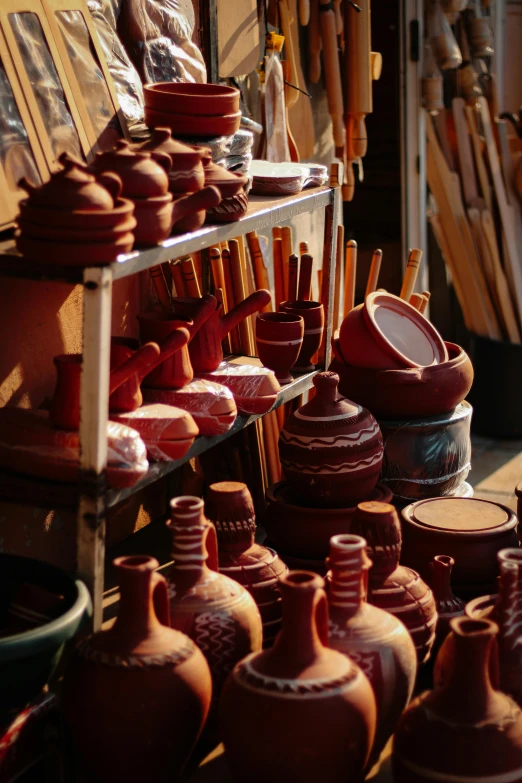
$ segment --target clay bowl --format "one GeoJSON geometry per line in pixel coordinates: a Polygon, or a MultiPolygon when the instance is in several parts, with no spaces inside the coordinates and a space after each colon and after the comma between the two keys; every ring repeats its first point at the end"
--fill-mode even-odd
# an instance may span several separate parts
{"type": "Polygon", "coordinates": [[[61,243],[104,243],[117,241],[123,235],[130,232],[134,232],[137,222],[135,218],[131,216],[124,221],[112,228],[72,229],[31,223],[24,219],[19,219],[18,224],[21,234],[25,237],[37,240],[41,239],[61,243]]]}
{"type": "Polygon", "coordinates": [[[134,233],[136,246],[148,246],[158,244],[162,242],[170,236],[172,228],[173,218],[173,198],[171,192],[161,196],[134,200],[137,225],[134,233]]]}
{"type": "Polygon", "coordinates": [[[451,411],[465,399],[473,382],[473,368],[470,358],[461,347],[451,343],[445,343],[448,354],[448,361],[426,367],[395,370],[386,370],[349,366],[344,360],[338,338],[334,338],[331,343],[335,357],[329,369],[338,373],[340,377],[339,390],[341,394],[367,408],[378,418],[419,418],[435,416],[451,411]]]}
{"type": "Polygon", "coordinates": [[[518,546],[516,530],[518,517],[507,507],[499,503],[473,498],[435,498],[418,502],[403,508],[401,521],[403,536],[401,563],[418,571],[425,580],[430,578],[430,564],[434,556],[442,551],[455,559],[455,565],[452,572],[452,587],[456,595],[466,598],[495,592],[498,572],[497,552],[501,549],[518,546]]]}
{"type": "Polygon", "coordinates": [[[364,303],[350,311],[343,321],[339,333],[339,343],[345,362],[350,365],[378,369],[399,369],[423,367],[448,361],[448,356],[444,341],[432,324],[415,308],[400,298],[384,292],[375,292],[368,295],[364,303]]]}
{"type": "MultiPolygon", "coordinates": [[[[320,302],[299,300],[280,303],[280,311],[291,313],[302,316],[304,321],[304,332],[303,343],[299,355],[295,364],[294,369],[300,372],[310,372],[315,369],[313,364],[311,364],[311,359],[319,348],[321,343],[324,329],[324,307],[320,302]]],[[[353,400],[354,398],[348,395],[344,395],[353,400]]]]}
{"type": "Polygon", "coordinates": [[[82,210],[72,211],[53,209],[48,209],[30,206],[27,199],[19,203],[21,219],[30,223],[51,227],[64,228],[68,230],[76,229],[88,231],[96,229],[109,229],[117,227],[132,217],[134,210],[134,203],[128,199],[118,198],[115,202],[115,208],[111,210],[102,210],[96,211],[82,210]]]}
{"type": "Polygon", "coordinates": [[[151,84],[144,85],[144,94],[145,106],[160,112],[204,116],[222,116],[237,113],[240,108],[240,94],[239,89],[213,84],[159,82],[151,84]]]}
{"type": "Polygon", "coordinates": [[[157,111],[146,106],[144,112],[146,124],[152,128],[161,127],[170,128],[175,137],[209,138],[232,135],[239,129],[241,120],[241,112],[239,111],[226,115],[220,116],[177,114],[164,111],[157,111]]]}
{"type": "MultiPolygon", "coordinates": [[[[317,508],[301,505],[299,495],[287,481],[281,481],[269,487],[266,492],[267,508],[262,522],[267,532],[267,536],[276,551],[291,553],[293,557],[319,560],[328,556],[331,536],[342,533],[349,533],[352,519],[356,511],[356,507],[344,508],[317,508]]],[[[378,482],[368,500],[390,503],[392,498],[391,491],[378,482]]]]}
{"type": "Polygon", "coordinates": [[[17,248],[23,256],[38,263],[65,266],[88,266],[108,264],[116,260],[119,255],[130,252],[133,246],[135,237],[133,233],[125,233],[116,241],[108,243],[70,244],[41,240],[36,240],[24,237],[19,234],[15,235],[17,248]]]}
{"type": "Polygon", "coordinates": [[[289,372],[290,368],[295,364],[303,343],[304,323],[302,316],[289,313],[258,313],[256,320],[256,341],[259,358],[264,366],[272,370],[280,384],[286,384],[293,380],[289,372]]]}

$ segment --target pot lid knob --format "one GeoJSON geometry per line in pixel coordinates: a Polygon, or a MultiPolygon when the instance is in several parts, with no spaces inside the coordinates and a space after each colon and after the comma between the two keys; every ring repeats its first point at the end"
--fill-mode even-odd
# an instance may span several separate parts
{"type": "Polygon", "coordinates": [[[336,401],[338,386],[340,379],[339,375],[332,371],[325,371],[314,376],[313,383],[320,398],[325,401],[336,401]]]}

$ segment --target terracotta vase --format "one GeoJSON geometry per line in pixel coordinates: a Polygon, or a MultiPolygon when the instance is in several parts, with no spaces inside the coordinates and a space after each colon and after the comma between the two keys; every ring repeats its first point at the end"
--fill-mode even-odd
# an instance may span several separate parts
{"type": "Polygon", "coordinates": [[[351,525],[351,532],[364,538],[367,542],[367,553],[373,564],[369,577],[368,602],[393,614],[401,620],[410,632],[417,652],[418,663],[422,664],[428,659],[435,640],[437,613],[435,601],[432,591],[416,572],[399,564],[401,552],[401,528],[397,513],[393,505],[376,502],[359,503],[351,525]]]}
{"type": "Polygon", "coordinates": [[[497,783],[522,780],[522,714],[519,707],[507,696],[492,687],[489,675],[489,661],[492,644],[499,627],[487,620],[471,620],[466,617],[457,617],[450,622],[455,638],[455,655],[449,676],[444,685],[415,699],[400,720],[395,734],[392,757],[394,780],[398,783],[420,783],[424,781],[489,781],[497,783]]]}
{"type": "MultiPolygon", "coordinates": [[[[260,289],[249,296],[230,310],[225,315],[222,304],[215,301],[215,305],[209,316],[195,333],[190,342],[189,349],[191,363],[196,374],[211,372],[217,369],[223,360],[222,340],[242,321],[247,317],[260,310],[270,301],[270,292],[265,289],[260,289]]],[[[195,319],[201,305],[201,300],[194,297],[173,297],[172,304],[175,316],[188,320],[195,319]]]]}
{"type": "Polygon", "coordinates": [[[219,553],[219,572],[242,584],[252,595],[259,609],[263,625],[263,647],[270,647],[281,627],[282,607],[279,579],[288,572],[288,568],[274,550],[255,543],[256,519],[252,498],[247,486],[239,482],[226,481],[212,484],[206,493],[205,506],[206,516],[216,527],[219,553]]]}
{"type": "MultiPolygon", "coordinates": [[[[139,313],[138,318],[140,330],[140,337],[143,343],[150,340],[162,342],[174,331],[181,328],[187,328],[191,341],[207,319],[211,317],[217,306],[217,300],[211,294],[200,298],[198,307],[193,309],[192,320],[186,320],[169,314],[153,312],[149,313],[139,313]]],[[[173,354],[160,364],[147,375],[144,381],[144,386],[156,389],[171,389],[180,388],[187,385],[194,378],[194,371],[190,360],[189,347],[185,345],[182,349],[173,354]]]]}
{"type": "Polygon", "coordinates": [[[430,582],[436,604],[438,617],[436,631],[436,637],[433,655],[437,652],[450,631],[450,622],[453,617],[463,616],[465,603],[459,598],[454,595],[451,586],[451,574],[455,562],[452,557],[445,555],[436,555],[431,564],[431,577],[430,582]]]}
{"type": "MultiPolygon", "coordinates": [[[[167,128],[157,128],[152,131],[150,139],[134,147],[134,149],[151,153],[153,157],[158,152],[169,155],[172,164],[168,174],[169,184],[169,192],[177,194],[193,193],[200,190],[204,187],[205,179],[202,160],[204,154],[200,148],[184,144],[172,138],[171,130],[167,128]]],[[[150,92],[151,96],[158,93],[151,89],[150,92]]],[[[146,85],[148,89],[155,85],[146,85]]]]}
{"type": "Polygon", "coordinates": [[[328,597],[329,609],[329,646],[349,656],[362,670],[372,685],[377,705],[377,728],[369,766],[376,762],[391,735],[400,716],[410,700],[413,691],[417,669],[417,656],[411,637],[403,623],[392,614],[366,602],[368,575],[371,563],[365,552],[366,542],[362,537],[353,535],[335,535],[330,541],[328,597]]]}
{"type": "Polygon", "coordinates": [[[160,565],[155,559],[145,556],[119,557],[113,562],[119,577],[121,594],[119,614],[111,630],[98,633],[81,644],[65,673],[63,685],[63,707],[76,747],[80,751],[83,763],[95,773],[97,780],[111,782],[118,780],[140,783],[146,779],[173,780],[180,774],[204,724],[211,700],[211,679],[208,665],[202,653],[186,635],[169,627],[168,593],[165,579],[154,570],[160,565]]]}
{"type": "Polygon", "coordinates": [[[308,301],[290,301],[281,303],[279,307],[281,311],[291,313],[302,316],[304,321],[304,333],[302,346],[293,368],[299,372],[312,372],[315,368],[311,360],[321,344],[324,328],[324,307],[320,302],[308,301]]]}
{"type": "Polygon", "coordinates": [[[281,384],[290,383],[293,379],[289,372],[290,368],[295,364],[303,343],[304,327],[304,321],[302,317],[294,314],[274,312],[259,313],[256,319],[256,343],[259,357],[264,366],[274,371],[277,379],[281,384]]]}
{"type": "Polygon", "coordinates": [[[197,497],[184,496],[171,500],[171,520],[168,525],[173,535],[173,545],[172,556],[174,564],[167,576],[170,600],[171,625],[191,637],[205,655],[211,671],[213,688],[213,704],[207,730],[206,742],[210,745],[217,741],[217,704],[226,678],[237,662],[249,653],[262,649],[262,623],[259,611],[250,593],[241,585],[227,576],[209,568],[206,541],[211,541],[216,530],[204,516],[203,501],[197,497]]]}
{"type": "Polygon", "coordinates": [[[317,393],[312,400],[292,414],[285,423],[279,439],[279,452],[285,476],[301,495],[303,504],[333,507],[348,507],[370,497],[378,479],[383,457],[383,444],[379,426],[371,414],[365,409],[340,396],[337,390],[339,376],[330,372],[322,372],[312,379],[317,393]]]}
{"type": "Polygon", "coordinates": [[[309,783],[322,780],[337,783],[362,780],[375,733],[376,707],[371,686],[360,668],[348,657],[328,648],[328,610],[323,578],[305,571],[295,571],[280,579],[283,598],[283,628],[271,650],[249,656],[236,666],[225,687],[220,706],[221,727],[227,758],[235,780],[254,783],[299,781],[309,783]]]}

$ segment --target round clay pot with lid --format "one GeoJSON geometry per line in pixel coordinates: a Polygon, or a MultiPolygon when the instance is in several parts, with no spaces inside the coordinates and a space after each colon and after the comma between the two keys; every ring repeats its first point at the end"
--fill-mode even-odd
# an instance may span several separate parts
{"type": "Polygon", "coordinates": [[[444,341],[433,325],[413,306],[396,296],[381,292],[374,292],[367,296],[364,303],[350,311],[344,319],[339,332],[339,343],[345,362],[351,365],[376,369],[397,369],[425,367],[448,361],[448,354],[444,341]]]}
{"type": "Polygon", "coordinates": [[[147,198],[134,198],[135,211],[134,213],[137,221],[137,225],[134,231],[135,239],[135,246],[140,247],[152,246],[163,242],[170,235],[173,223],[173,198],[171,192],[166,194],[147,198]]]}
{"type": "Polygon", "coordinates": [[[324,328],[324,307],[320,302],[312,301],[288,301],[280,304],[280,310],[302,316],[304,321],[304,330],[303,343],[298,357],[293,367],[299,372],[311,372],[316,368],[311,363],[311,359],[319,348],[321,344],[324,328]]]}
{"type": "MultiPolygon", "coordinates": [[[[172,164],[168,174],[170,193],[182,194],[194,192],[202,189],[205,183],[205,178],[202,161],[204,153],[201,148],[188,145],[172,138],[172,133],[170,128],[158,128],[153,129],[150,139],[133,147],[136,151],[151,152],[153,159],[156,153],[168,154],[172,164]]],[[[146,88],[153,85],[145,85],[146,88]]]]}
{"type": "Polygon", "coordinates": [[[274,371],[276,377],[280,384],[290,383],[293,379],[289,371],[297,359],[303,342],[304,326],[304,321],[301,316],[288,313],[269,312],[258,314],[255,322],[256,342],[259,358],[264,366],[274,371]]]}
{"type": "Polygon", "coordinates": [[[279,439],[279,453],[285,476],[301,495],[303,502],[314,506],[341,507],[351,506],[370,496],[377,482],[383,458],[383,442],[379,427],[373,416],[365,409],[340,396],[337,389],[340,376],[330,372],[321,372],[313,378],[316,393],[312,400],[293,413],[286,421],[279,439]]]}
{"type": "Polygon", "coordinates": [[[34,226],[45,227],[49,229],[71,231],[85,232],[101,230],[111,230],[118,231],[121,226],[129,223],[133,216],[134,210],[134,203],[128,199],[116,198],[114,202],[114,208],[94,210],[84,209],[76,209],[72,211],[33,206],[29,199],[21,201],[19,205],[20,211],[20,219],[34,226]]]}
{"type": "Polygon", "coordinates": [[[275,783],[326,781],[333,783],[362,780],[375,733],[376,708],[372,688],[360,668],[349,658],[337,651],[328,648],[328,610],[323,578],[305,571],[295,571],[280,579],[283,598],[283,627],[272,649],[248,656],[235,667],[226,684],[220,704],[220,721],[226,754],[234,779],[241,783],[265,783],[269,780],[275,783]]]}
{"type": "Polygon", "coordinates": [[[222,85],[207,83],[156,82],[151,84],[144,85],[144,93],[145,105],[158,111],[165,111],[190,115],[216,115],[221,116],[238,112],[240,108],[240,93],[238,89],[222,85]]]}
{"type": "Polygon", "coordinates": [[[475,498],[435,498],[408,505],[402,512],[403,547],[402,552],[402,562],[414,568],[429,580],[429,565],[435,555],[442,551],[454,559],[453,586],[457,593],[465,598],[494,592],[497,574],[497,554],[499,550],[517,545],[516,527],[517,521],[516,515],[506,506],[499,503],[475,498]]]}
{"type": "Polygon", "coordinates": [[[164,195],[168,192],[169,186],[168,174],[172,165],[169,155],[155,152],[154,159],[149,152],[135,152],[126,140],[120,139],[115,150],[98,153],[89,170],[96,172],[114,172],[120,177],[123,185],[123,196],[132,199],[145,199],[164,195]]]}
{"type": "Polygon", "coordinates": [[[282,607],[280,591],[278,583],[280,578],[288,572],[288,568],[275,551],[255,543],[256,523],[255,512],[251,495],[246,485],[240,482],[227,481],[212,484],[206,493],[205,504],[206,517],[216,526],[219,554],[219,572],[237,581],[249,590],[259,608],[263,625],[263,647],[270,647],[281,627],[282,607]]]}

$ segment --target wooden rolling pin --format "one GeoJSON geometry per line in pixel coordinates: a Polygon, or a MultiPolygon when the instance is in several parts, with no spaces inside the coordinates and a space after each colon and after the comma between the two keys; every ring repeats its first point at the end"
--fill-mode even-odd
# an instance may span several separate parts
{"type": "Polygon", "coordinates": [[[362,10],[358,13],[349,1],[344,4],[346,40],[345,51],[345,112],[344,116],[347,136],[347,161],[354,161],[366,154],[367,146],[367,136],[365,122],[365,116],[373,111],[372,88],[371,24],[371,11],[370,0],[361,0],[358,4],[362,10]]]}
{"type": "Polygon", "coordinates": [[[343,96],[335,16],[331,0],[320,0],[319,9],[321,36],[323,43],[323,60],[329,111],[332,120],[334,141],[337,153],[341,155],[346,143],[346,134],[344,120],[343,96]]]}
{"type": "Polygon", "coordinates": [[[407,266],[400,294],[400,298],[408,302],[409,302],[412,295],[422,258],[422,251],[419,249],[412,249],[409,254],[407,266]]]}

